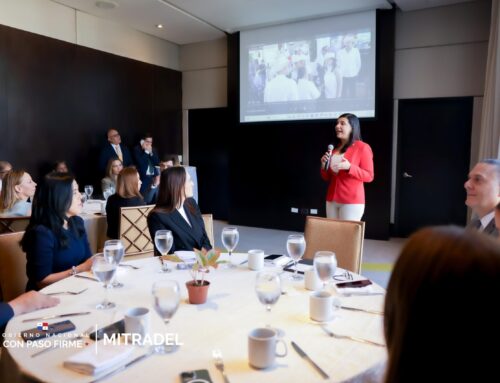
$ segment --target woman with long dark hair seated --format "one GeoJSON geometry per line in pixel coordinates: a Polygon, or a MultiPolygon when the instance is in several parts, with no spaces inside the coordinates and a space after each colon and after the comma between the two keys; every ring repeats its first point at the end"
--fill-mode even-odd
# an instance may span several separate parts
{"type": "Polygon", "coordinates": [[[183,167],[178,166],[168,168],[161,173],[160,180],[158,200],[154,210],[148,215],[148,226],[153,240],[157,230],[171,230],[174,240],[170,253],[179,250],[208,249],[212,248],[206,232],[200,210],[196,202],[193,198],[193,183],[189,175],[183,167]]]}
{"type": "Polygon", "coordinates": [[[78,216],[82,210],[81,194],[78,190],[78,185],[73,176],[63,173],[51,173],[45,176],[42,185],[38,187],[34,198],[31,219],[21,242],[22,247],[27,255],[27,269],[28,281],[27,290],[37,290],[79,272],[90,270],[92,262],[91,258],[92,254],[89,245],[82,218],[78,216]]]}
{"type": "Polygon", "coordinates": [[[145,203],[142,196],[139,191],[141,182],[138,171],[133,167],[127,167],[120,172],[117,178],[116,189],[116,193],[109,197],[106,204],[107,224],[107,237],[114,239],[119,239],[119,231],[120,209],[122,207],[143,206],[145,203]]]}

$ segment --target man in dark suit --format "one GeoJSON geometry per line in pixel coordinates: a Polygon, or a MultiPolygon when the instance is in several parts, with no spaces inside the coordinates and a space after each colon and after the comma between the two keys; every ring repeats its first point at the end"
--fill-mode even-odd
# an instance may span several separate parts
{"type": "Polygon", "coordinates": [[[121,139],[120,135],[117,130],[112,128],[107,131],[107,138],[109,143],[105,145],[101,151],[99,161],[99,165],[100,171],[104,174],[107,165],[109,160],[113,158],[117,158],[121,160],[124,167],[133,165],[132,157],[127,147],[121,144],[121,139]]]}
{"type": "Polygon", "coordinates": [[[21,295],[7,303],[1,302],[0,305],[0,327],[3,327],[13,316],[27,313],[32,311],[57,305],[60,299],[45,295],[36,291],[30,291],[21,295]]]}
{"type": "Polygon", "coordinates": [[[474,217],[468,226],[495,237],[499,237],[499,232],[495,225],[495,208],[500,202],[500,160],[496,159],[484,159],[474,166],[470,172],[464,186],[467,192],[466,205],[472,209],[474,217]]]}
{"type": "Polygon", "coordinates": [[[159,170],[155,167],[159,166],[159,158],[157,154],[153,149],[153,138],[151,134],[145,134],[141,140],[139,145],[134,148],[133,152],[134,158],[142,183],[140,191],[143,195],[150,190],[155,176],[159,175],[159,170]]]}

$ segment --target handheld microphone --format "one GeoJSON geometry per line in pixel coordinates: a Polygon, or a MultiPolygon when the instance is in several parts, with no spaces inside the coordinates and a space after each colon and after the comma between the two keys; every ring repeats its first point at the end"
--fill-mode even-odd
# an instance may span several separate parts
{"type": "Polygon", "coordinates": [[[325,163],[324,166],[324,170],[327,171],[329,167],[331,158],[332,152],[334,148],[335,147],[331,144],[329,145],[328,146],[328,155],[329,155],[328,159],[325,163]]]}

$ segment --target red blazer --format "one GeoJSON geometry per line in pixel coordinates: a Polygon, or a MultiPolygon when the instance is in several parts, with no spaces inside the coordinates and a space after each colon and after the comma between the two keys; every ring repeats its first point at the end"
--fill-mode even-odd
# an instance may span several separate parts
{"type": "Polygon", "coordinates": [[[355,141],[347,150],[344,154],[344,158],[350,162],[351,166],[349,170],[341,170],[336,174],[329,168],[326,172],[322,167],[321,175],[324,180],[330,182],[327,193],[326,200],[344,204],[365,204],[364,182],[371,182],[374,177],[373,154],[369,145],[361,141],[355,141]]]}

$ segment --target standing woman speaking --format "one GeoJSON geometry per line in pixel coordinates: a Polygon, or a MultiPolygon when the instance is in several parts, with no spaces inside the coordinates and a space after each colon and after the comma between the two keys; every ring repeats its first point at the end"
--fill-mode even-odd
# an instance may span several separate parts
{"type": "Polygon", "coordinates": [[[321,175],[324,180],[329,182],[326,201],[326,208],[327,218],[361,221],[365,207],[365,195],[363,183],[372,181],[374,177],[373,154],[369,145],[361,140],[360,124],[357,116],[346,112],[338,117],[335,130],[332,153],[327,152],[321,159],[321,175]]]}

